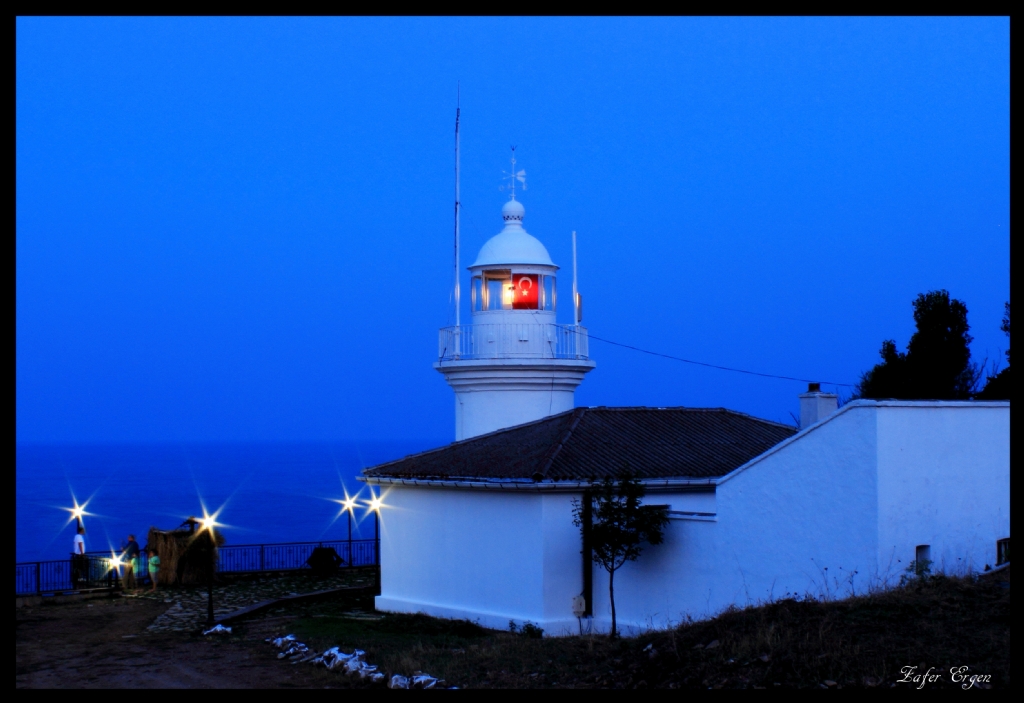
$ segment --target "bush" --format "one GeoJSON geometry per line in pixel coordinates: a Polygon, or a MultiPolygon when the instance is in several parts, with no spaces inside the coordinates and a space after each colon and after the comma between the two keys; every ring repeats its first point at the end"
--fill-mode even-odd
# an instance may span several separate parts
{"type": "Polygon", "coordinates": [[[508,628],[511,633],[525,636],[532,639],[542,639],[544,630],[538,626],[528,621],[523,624],[521,628],[517,626],[513,620],[510,620],[508,628]]]}

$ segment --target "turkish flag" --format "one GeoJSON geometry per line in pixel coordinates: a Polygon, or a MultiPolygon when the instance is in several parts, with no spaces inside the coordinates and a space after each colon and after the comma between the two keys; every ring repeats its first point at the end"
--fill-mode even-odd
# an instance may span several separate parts
{"type": "Polygon", "coordinates": [[[512,305],[513,309],[538,309],[539,293],[539,276],[536,274],[525,274],[517,273],[513,275],[513,301],[512,305]]]}

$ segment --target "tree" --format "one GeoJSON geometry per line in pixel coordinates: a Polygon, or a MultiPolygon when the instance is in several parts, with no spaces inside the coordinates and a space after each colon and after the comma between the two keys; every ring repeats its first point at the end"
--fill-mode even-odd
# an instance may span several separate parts
{"type": "Polygon", "coordinates": [[[882,362],[863,374],[857,390],[858,397],[871,398],[962,400],[970,399],[977,387],[981,374],[977,365],[972,363],[969,346],[973,338],[968,334],[967,307],[961,300],[951,299],[946,289],[918,295],[913,304],[916,330],[909,342],[905,353],[898,352],[894,340],[884,340],[880,353],[882,362]]]}
{"type": "Polygon", "coordinates": [[[631,474],[627,465],[617,481],[607,477],[600,484],[594,483],[584,493],[582,501],[573,499],[574,526],[580,527],[586,544],[587,530],[594,558],[609,574],[609,591],[612,619],[611,638],[618,636],[614,595],[614,575],[627,561],[636,561],[641,554],[643,544],[658,545],[663,541],[663,531],[668,522],[667,506],[644,506],[641,501],[646,490],[639,480],[631,474]],[[587,512],[592,515],[591,524],[587,524],[587,512]],[[591,511],[584,510],[589,504],[591,511]]]}
{"type": "MultiPolygon", "coordinates": [[[[980,400],[1010,400],[1010,348],[1006,352],[1007,366],[993,376],[989,376],[983,390],[977,394],[976,398],[980,400]]],[[[1009,342],[1010,334],[1010,302],[1005,302],[1004,315],[1000,329],[1006,334],[1009,342]]]]}

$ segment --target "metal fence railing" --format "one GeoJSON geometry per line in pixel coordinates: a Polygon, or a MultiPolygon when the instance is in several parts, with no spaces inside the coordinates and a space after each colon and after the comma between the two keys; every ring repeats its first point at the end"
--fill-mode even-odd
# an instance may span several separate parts
{"type": "Polygon", "coordinates": [[[581,326],[564,325],[548,323],[484,323],[441,328],[439,332],[438,358],[441,362],[461,359],[472,360],[496,358],[540,358],[563,359],[588,359],[589,339],[587,329],[581,326]]]}
{"type": "Polygon", "coordinates": [[[333,548],[342,561],[342,567],[368,566],[377,564],[377,544],[375,539],[316,542],[312,543],[285,543],[223,546],[219,550],[219,558],[217,570],[221,572],[239,572],[289,570],[307,568],[307,561],[316,547],[333,548]]]}
{"type": "Polygon", "coordinates": [[[113,587],[117,578],[110,566],[110,560],[107,556],[87,555],[71,555],[68,559],[23,563],[16,564],[16,595],[37,594],[48,592],[61,592],[113,587]]]}
{"type": "MultiPolygon", "coordinates": [[[[222,573],[237,573],[309,569],[307,562],[317,547],[332,548],[340,558],[339,568],[379,565],[379,543],[377,539],[361,539],[317,542],[260,544],[223,546],[219,548],[216,571],[222,573]]],[[[124,575],[124,569],[107,553],[90,553],[85,555],[70,555],[68,559],[20,563],[16,563],[16,596],[37,595],[117,587],[124,575]]],[[[135,577],[138,584],[148,583],[148,560],[144,554],[139,557],[135,577]]]]}

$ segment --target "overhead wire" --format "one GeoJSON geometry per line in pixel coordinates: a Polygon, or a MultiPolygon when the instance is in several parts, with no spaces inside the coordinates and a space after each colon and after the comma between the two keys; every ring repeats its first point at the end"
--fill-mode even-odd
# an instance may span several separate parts
{"type": "Polygon", "coordinates": [[[829,386],[842,386],[846,388],[856,388],[855,384],[843,384],[832,381],[815,381],[811,379],[800,379],[790,376],[780,376],[776,374],[763,374],[759,371],[753,371],[743,368],[734,368],[730,366],[722,366],[716,363],[708,363],[704,361],[697,361],[659,352],[655,352],[619,342],[614,342],[592,335],[588,333],[588,337],[593,340],[643,353],[685,363],[691,363],[697,366],[705,366],[709,368],[716,368],[723,371],[732,371],[736,374],[745,374],[751,376],[759,376],[765,379],[780,379],[784,381],[799,381],[803,383],[819,383],[829,386]]]}

